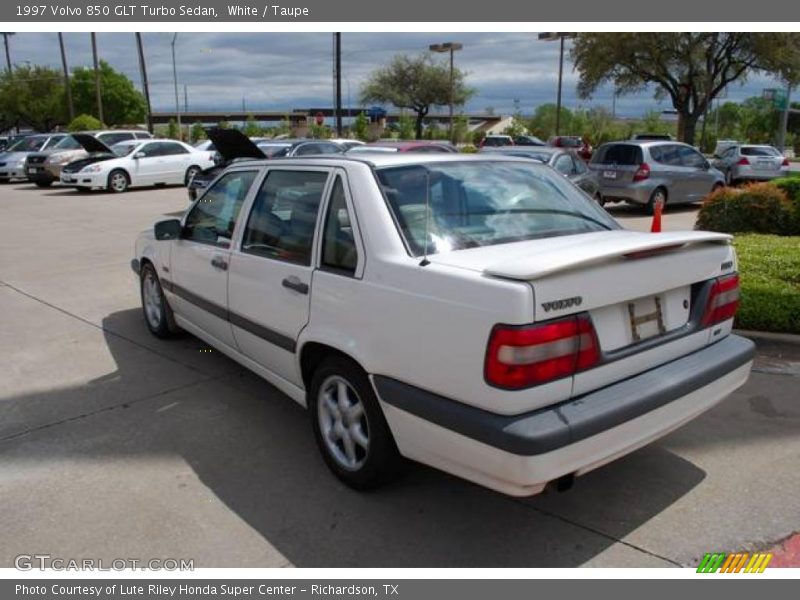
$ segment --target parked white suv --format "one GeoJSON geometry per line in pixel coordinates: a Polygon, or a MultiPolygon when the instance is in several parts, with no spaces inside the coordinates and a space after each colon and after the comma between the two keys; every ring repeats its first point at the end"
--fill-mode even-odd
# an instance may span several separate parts
{"type": "Polygon", "coordinates": [[[140,281],[145,322],[158,337],[184,328],[249,368],[309,409],[313,430],[325,461],[336,475],[355,488],[376,486],[395,473],[404,456],[511,495],[535,495],[550,483],[564,489],[578,476],[652,441],[706,411],[747,380],[753,357],[752,342],[730,334],[739,294],[735,254],[728,235],[700,232],[649,234],[626,231],[563,176],[536,161],[499,155],[396,154],[278,159],[236,163],[214,180],[181,220],[164,220],[139,236],[132,265],[140,281]]]}

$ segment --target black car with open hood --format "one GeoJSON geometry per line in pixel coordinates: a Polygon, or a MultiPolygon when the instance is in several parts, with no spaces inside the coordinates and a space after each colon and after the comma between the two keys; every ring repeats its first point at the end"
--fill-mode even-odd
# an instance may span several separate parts
{"type": "Polygon", "coordinates": [[[224,169],[235,161],[249,159],[263,159],[267,156],[246,136],[241,131],[234,129],[210,128],[205,131],[220,158],[217,164],[200,172],[192,178],[187,187],[188,193],[191,200],[196,199],[203,189],[224,169]]]}

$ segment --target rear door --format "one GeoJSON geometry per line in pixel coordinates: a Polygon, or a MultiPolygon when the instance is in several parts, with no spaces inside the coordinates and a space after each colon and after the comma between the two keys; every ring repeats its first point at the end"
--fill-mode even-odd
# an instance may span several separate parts
{"type": "Polygon", "coordinates": [[[230,171],[219,178],[208,190],[200,201],[196,202],[185,218],[181,238],[173,243],[170,258],[170,280],[164,287],[174,295],[173,306],[176,313],[225,345],[235,348],[235,343],[228,318],[228,296],[227,289],[232,240],[241,207],[258,175],[258,169],[230,171]]]}
{"type": "Polygon", "coordinates": [[[237,346],[245,355],[281,377],[302,386],[294,358],[296,340],[309,318],[311,284],[315,251],[315,236],[320,208],[328,186],[330,169],[315,167],[270,168],[253,201],[239,245],[231,258],[228,290],[230,317],[237,346]]]}

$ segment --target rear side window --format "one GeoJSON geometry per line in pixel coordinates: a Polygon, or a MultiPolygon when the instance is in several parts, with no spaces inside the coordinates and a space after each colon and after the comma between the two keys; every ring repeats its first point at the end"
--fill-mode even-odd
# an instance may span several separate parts
{"type": "Polygon", "coordinates": [[[253,204],[242,244],[242,251],[248,253],[307,266],[311,264],[311,253],[318,212],[328,174],[327,172],[305,171],[272,170],[268,174],[253,204]]]}
{"type": "Polygon", "coordinates": [[[652,146],[649,150],[651,158],[656,162],[666,165],[675,166],[684,166],[681,157],[682,147],[674,144],[667,144],[669,145],[652,146]]]}
{"type": "Polygon", "coordinates": [[[322,245],[322,266],[343,274],[352,276],[355,272],[357,261],[357,251],[354,236],[351,217],[347,208],[345,193],[341,177],[337,177],[332,191],[325,222],[322,245]]]}
{"type": "Polygon", "coordinates": [[[595,154],[592,159],[593,163],[622,165],[626,166],[631,165],[640,165],[643,161],[642,150],[638,145],[626,144],[609,144],[601,147],[595,154]]]}

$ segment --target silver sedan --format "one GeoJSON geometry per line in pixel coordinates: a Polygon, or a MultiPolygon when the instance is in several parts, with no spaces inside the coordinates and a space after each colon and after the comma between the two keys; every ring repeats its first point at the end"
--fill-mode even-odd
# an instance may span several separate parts
{"type": "Polygon", "coordinates": [[[726,184],[733,185],[745,181],[766,181],[780,177],[787,176],[789,172],[789,162],[774,146],[764,145],[737,145],[725,149],[720,155],[715,157],[713,161],[714,166],[724,173],[726,184]]]}

